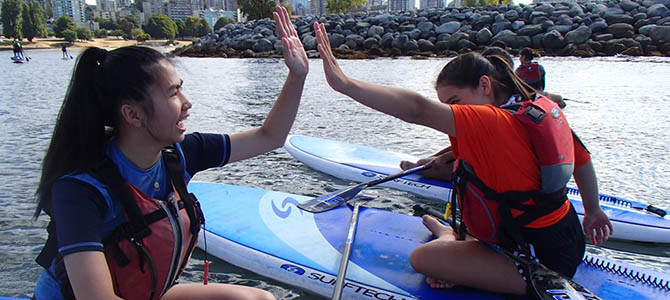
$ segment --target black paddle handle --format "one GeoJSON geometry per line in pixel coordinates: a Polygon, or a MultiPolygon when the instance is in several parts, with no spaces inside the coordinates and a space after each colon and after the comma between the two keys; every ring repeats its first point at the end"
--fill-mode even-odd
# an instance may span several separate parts
{"type": "Polygon", "coordinates": [[[646,209],[648,211],[656,214],[660,216],[660,217],[664,217],[666,215],[666,211],[662,209],[655,207],[651,205],[648,205],[646,209]]]}
{"type": "Polygon", "coordinates": [[[422,165],[417,167],[405,170],[405,171],[374,180],[370,181],[366,183],[365,184],[366,187],[370,187],[402,177],[418,172],[429,169],[431,167],[427,165],[422,165]]]}

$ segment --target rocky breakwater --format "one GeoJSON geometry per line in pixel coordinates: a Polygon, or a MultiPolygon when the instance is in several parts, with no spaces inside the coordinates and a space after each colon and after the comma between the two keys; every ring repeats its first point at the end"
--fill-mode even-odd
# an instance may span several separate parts
{"type": "MultiPolygon", "coordinates": [[[[619,54],[635,56],[670,56],[670,0],[612,0],[581,3],[553,2],[534,5],[505,5],[484,7],[433,9],[403,12],[332,14],[321,16],[304,16],[294,19],[295,26],[309,55],[318,56],[313,29],[314,22],[324,23],[329,33],[331,45],[337,56],[344,58],[363,58],[403,56],[451,56],[493,45],[505,47],[514,54],[521,48],[532,47],[545,55],[590,57],[595,56],[610,56],[619,54]]],[[[175,55],[192,56],[247,57],[276,57],[281,55],[282,42],[278,39],[273,20],[265,19],[242,23],[229,24],[212,33],[195,40],[191,45],[175,50],[175,55]]]]}

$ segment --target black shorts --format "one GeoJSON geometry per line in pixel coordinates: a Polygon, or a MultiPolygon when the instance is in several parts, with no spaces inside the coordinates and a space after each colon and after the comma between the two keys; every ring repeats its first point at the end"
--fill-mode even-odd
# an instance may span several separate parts
{"type": "Polygon", "coordinates": [[[569,211],[565,217],[554,225],[544,228],[537,229],[527,228],[522,228],[522,234],[526,242],[532,245],[535,255],[543,265],[570,278],[573,277],[585,253],[585,236],[574,208],[571,206],[569,211]]]}

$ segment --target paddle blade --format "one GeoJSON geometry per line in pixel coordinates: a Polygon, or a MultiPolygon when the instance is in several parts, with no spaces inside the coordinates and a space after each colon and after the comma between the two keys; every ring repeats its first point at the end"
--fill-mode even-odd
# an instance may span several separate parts
{"type": "Polygon", "coordinates": [[[304,210],[315,213],[326,211],[332,209],[341,205],[347,202],[355,197],[358,193],[362,191],[365,186],[363,185],[357,185],[352,187],[344,189],[338,190],[332,193],[314,198],[299,204],[298,203],[298,207],[304,210]]]}

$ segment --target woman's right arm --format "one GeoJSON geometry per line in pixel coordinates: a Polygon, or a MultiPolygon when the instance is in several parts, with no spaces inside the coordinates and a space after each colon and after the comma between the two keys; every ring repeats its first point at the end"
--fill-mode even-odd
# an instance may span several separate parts
{"type": "Polygon", "coordinates": [[[115,295],[111,277],[105,257],[103,252],[97,251],[83,251],[64,256],[64,260],[69,280],[76,298],[79,299],[122,299],[115,295]]]}
{"type": "Polygon", "coordinates": [[[318,49],[323,62],[323,66],[327,81],[333,89],[350,97],[360,103],[373,109],[398,118],[404,121],[433,128],[451,135],[455,135],[453,116],[450,106],[429,99],[416,92],[401,88],[380,85],[350,78],[343,73],[332,52],[324,24],[315,23],[314,28],[317,37],[318,49]]]}

